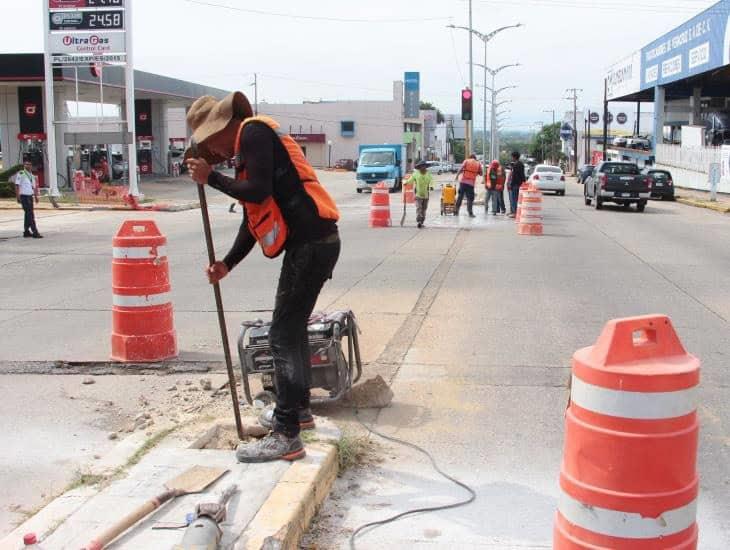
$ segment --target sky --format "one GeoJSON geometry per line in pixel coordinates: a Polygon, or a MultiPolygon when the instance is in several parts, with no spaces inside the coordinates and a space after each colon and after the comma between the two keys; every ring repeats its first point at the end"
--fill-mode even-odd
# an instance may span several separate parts
{"type": "MultiPolygon", "coordinates": [[[[468,32],[446,28],[448,24],[468,26],[468,0],[280,0],[269,2],[245,0],[134,0],[134,60],[137,69],[232,90],[240,89],[253,99],[253,73],[258,73],[259,99],[272,103],[292,103],[304,100],[386,99],[392,96],[392,81],[402,80],[404,71],[421,72],[421,99],[432,102],[444,112],[457,113],[460,109],[460,89],[468,84],[468,32]]],[[[525,26],[504,31],[489,43],[487,65],[493,67],[520,62],[521,67],[506,69],[498,75],[497,87],[516,85],[516,89],[505,91],[499,98],[511,100],[506,128],[527,129],[538,121],[551,122],[552,115],[542,111],[555,109],[559,118],[572,107],[565,89],[578,87],[578,106],[601,106],[604,72],[610,65],[713,4],[716,0],[473,0],[473,28],[485,34],[498,27],[520,23],[525,26]]],[[[41,52],[43,47],[42,0],[0,0],[0,14],[22,11],[22,24],[6,24],[0,36],[0,53],[41,52]]],[[[483,42],[474,39],[474,62],[484,63],[483,42]]],[[[483,71],[475,66],[474,84],[482,84],[483,71]]],[[[481,122],[482,101],[475,102],[475,119],[481,122]]]]}

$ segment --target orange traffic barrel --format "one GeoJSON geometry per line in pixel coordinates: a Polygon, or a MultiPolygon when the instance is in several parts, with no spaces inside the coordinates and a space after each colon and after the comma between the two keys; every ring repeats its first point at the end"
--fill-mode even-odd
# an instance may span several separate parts
{"type": "Polygon", "coordinates": [[[177,344],[173,318],[173,309],[170,293],[169,268],[166,247],[166,237],[161,233],[153,220],[128,220],[123,223],[113,240],[112,280],[113,292],[111,355],[113,360],[127,362],[153,362],[175,357],[177,353],[177,344]]]}
{"type": "Polygon", "coordinates": [[[542,192],[536,187],[532,186],[526,190],[519,190],[523,200],[520,209],[518,228],[518,234],[523,235],[543,235],[543,229],[542,198],[542,192]]]}
{"type": "Polygon", "coordinates": [[[560,476],[560,496],[554,534],[554,549],[696,549],[698,537],[696,514],[698,491],[697,457],[698,441],[697,395],[700,361],[685,351],[668,317],[660,314],[609,321],[594,345],[577,351],[573,356],[571,398],[565,421],[565,443],[560,476]]]}
{"type": "Polygon", "coordinates": [[[516,212],[515,217],[515,223],[519,223],[521,215],[522,208],[523,196],[524,192],[529,189],[529,185],[525,182],[520,186],[518,194],[518,200],[516,212]]]}
{"type": "Polygon", "coordinates": [[[389,188],[382,182],[375,185],[372,189],[372,193],[370,217],[370,227],[389,227],[392,225],[390,209],[390,205],[389,188]]]}

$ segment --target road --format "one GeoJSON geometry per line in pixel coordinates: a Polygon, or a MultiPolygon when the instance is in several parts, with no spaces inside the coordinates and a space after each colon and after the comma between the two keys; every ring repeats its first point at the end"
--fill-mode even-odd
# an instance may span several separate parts
{"type": "MultiPolygon", "coordinates": [[[[367,228],[369,195],[354,194],[352,174],[322,173],[322,178],[341,206],[343,251],[333,280],[325,286],[318,308],[352,308],[360,320],[367,377],[379,373],[392,381],[395,403],[377,416],[378,429],[426,446],[445,468],[477,489],[478,500],[468,508],[406,520],[366,534],[359,548],[406,547],[549,547],[556,498],[570,357],[576,349],[592,343],[610,318],[655,312],[670,314],[686,347],[703,360],[700,467],[702,475],[701,524],[704,548],[724,548],[730,544],[730,500],[726,467],[730,454],[729,376],[724,365],[730,352],[730,292],[721,285],[730,269],[726,242],[730,219],[719,214],[672,203],[650,203],[644,215],[607,207],[599,212],[582,205],[581,188],[571,183],[566,197],[545,197],[546,235],[539,238],[517,237],[514,222],[500,217],[442,218],[438,215],[438,193],[434,192],[426,229],[417,230],[412,210],[404,228],[398,227],[400,204],[393,206],[396,228],[375,230],[367,228]]],[[[122,220],[134,217],[134,213],[46,213],[39,223],[46,240],[18,239],[19,213],[0,214],[0,329],[9,336],[0,348],[0,372],[28,372],[0,376],[4,397],[2,415],[11,429],[0,433],[0,446],[11,450],[13,489],[0,497],[0,506],[35,507],[50,478],[56,488],[68,482],[83,461],[111,446],[106,435],[134,415],[137,396],[163,390],[156,377],[124,376],[97,377],[97,384],[83,387],[80,378],[33,374],[50,361],[106,361],[109,355],[111,238],[122,220]],[[115,400],[114,415],[96,411],[104,399],[115,400]],[[42,437],[24,438],[36,426],[44,426],[42,437]],[[26,417],[28,395],[34,395],[33,416],[26,417]],[[74,445],[65,444],[75,432],[74,445]]],[[[344,476],[317,524],[325,548],[342,546],[347,529],[410,507],[448,501],[462,494],[437,478],[422,458],[391,444],[383,444],[385,461],[344,476]]],[[[175,319],[182,362],[221,361],[213,296],[201,273],[206,261],[199,211],[148,214],[168,237],[175,319]]],[[[223,282],[230,334],[242,320],[264,316],[271,303],[279,264],[255,253],[223,282]]],[[[226,198],[210,193],[217,253],[224,254],[240,222],[240,214],[228,214],[226,198]]],[[[0,535],[19,516],[11,511],[0,512],[0,535]]],[[[11,476],[0,469],[0,486],[8,487],[11,476]]],[[[348,425],[344,412],[324,410],[339,417],[348,425]]]]}

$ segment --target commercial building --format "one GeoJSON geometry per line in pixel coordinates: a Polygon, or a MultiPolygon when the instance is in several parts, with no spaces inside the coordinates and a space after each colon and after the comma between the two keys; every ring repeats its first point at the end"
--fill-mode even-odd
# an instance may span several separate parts
{"type": "Polygon", "coordinates": [[[676,185],[697,189],[730,193],[730,0],[722,0],[631,54],[610,68],[605,76],[609,102],[633,102],[638,106],[650,101],[654,103],[651,152],[656,166],[672,171],[676,185]]]}
{"type": "MultiPolygon", "coordinates": [[[[122,67],[105,66],[100,70],[91,65],[53,69],[56,151],[48,151],[46,145],[44,73],[43,54],[0,54],[0,135],[4,164],[8,166],[21,162],[24,155],[31,157],[42,184],[47,183],[48,155],[56,155],[58,186],[68,185],[72,170],[81,169],[91,153],[110,151],[113,146],[123,144],[129,136],[124,114],[124,76],[122,67]],[[80,102],[109,105],[116,115],[93,118],[76,115],[73,105],[80,102]]],[[[201,94],[221,98],[227,95],[227,91],[141,71],[135,71],[135,130],[141,175],[166,174],[170,171],[169,154],[171,143],[187,138],[184,122],[184,112],[201,94]]]]}
{"type": "Polygon", "coordinates": [[[413,161],[425,156],[423,137],[424,118],[422,113],[419,118],[406,118],[404,112],[404,86],[402,81],[394,81],[392,98],[384,100],[307,101],[299,104],[259,103],[257,113],[272,116],[302,147],[307,158],[313,166],[321,168],[334,165],[339,159],[357,160],[360,144],[405,144],[407,148],[407,158],[413,161]]]}

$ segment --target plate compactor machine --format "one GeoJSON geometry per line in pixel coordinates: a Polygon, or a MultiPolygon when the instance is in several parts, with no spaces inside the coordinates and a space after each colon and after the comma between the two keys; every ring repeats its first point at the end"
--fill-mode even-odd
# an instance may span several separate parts
{"type": "MultiPolygon", "coordinates": [[[[337,311],[326,313],[313,313],[308,322],[308,334],[312,368],[311,375],[311,390],[321,389],[327,391],[329,395],[319,395],[313,391],[312,404],[318,404],[340,400],[362,375],[362,365],[359,346],[357,322],[352,311],[337,311]]],[[[252,405],[257,401],[265,405],[275,402],[276,392],[274,377],[274,364],[269,341],[270,321],[243,321],[237,347],[241,366],[243,388],[247,402],[252,405]],[[252,397],[249,379],[250,375],[259,375],[264,391],[252,397]]]]}

